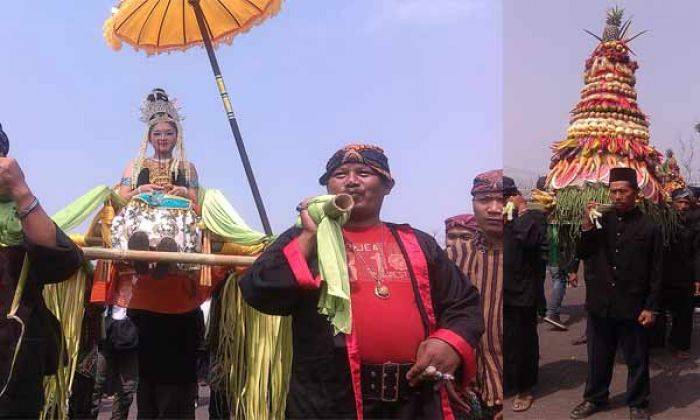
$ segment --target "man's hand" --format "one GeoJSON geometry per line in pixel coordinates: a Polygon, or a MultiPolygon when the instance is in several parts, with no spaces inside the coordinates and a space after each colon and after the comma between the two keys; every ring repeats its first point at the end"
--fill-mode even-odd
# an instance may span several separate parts
{"type": "Polygon", "coordinates": [[[416,358],[416,362],[406,375],[410,385],[415,386],[425,380],[432,380],[437,379],[437,372],[452,375],[460,365],[461,359],[457,352],[447,343],[441,340],[433,338],[428,338],[419,345],[416,358]],[[435,371],[428,369],[429,366],[435,367],[435,371]]]}
{"type": "Polygon", "coordinates": [[[638,318],[638,322],[644,327],[649,327],[653,326],[654,323],[656,318],[656,314],[649,310],[642,310],[638,318]]]}
{"type": "Polygon", "coordinates": [[[700,282],[696,282],[694,283],[695,287],[695,296],[700,296],[700,282]]]}
{"type": "Polygon", "coordinates": [[[595,209],[599,204],[595,202],[589,202],[585,207],[583,219],[581,225],[582,231],[588,231],[593,229],[594,225],[591,219],[591,211],[595,209]]]}
{"type": "Polygon", "coordinates": [[[578,286],[578,280],[577,273],[573,272],[572,272],[568,274],[568,278],[567,278],[569,286],[574,287],[574,288],[578,286]]]}
{"type": "Polygon", "coordinates": [[[164,188],[156,184],[144,184],[137,188],[137,193],[150,193],[156,191],[160,191],[164,190],[164,188]]]}
{"type": "Polygon", "coordinates": [[[522,195],[516,195],[509,198],[509,201],[513,202],[513,203],[517,209],[519,214],[521,214],[527,211],[527,205],[526,201],[522,195]]]}
{"type": "Polygon", "coordinates": [[[188,190],[186,187],[182,186],[173,186],[168,192],[168,194],[181,197],[188,197],[188,190]]]}
{"type": "Polygon", "coordinates": [[[17,161],[13,158],[8,158],[0,157],[0,195],[13,200],[16,204],[18,209],[22,209],[31,203],[35,199],[26,183],[24,175],[17,161]]]}
{"type": "Polygon", "coordinates": [[[302,232],[297,239],[301,252],[305,257],[308,262],[316,253],[316,240],[317,226],[313,219],[309,213],[308,208],[310,198],[306,198],[298,205],[297,209],[299,212],[302,225],[302,232]]]}

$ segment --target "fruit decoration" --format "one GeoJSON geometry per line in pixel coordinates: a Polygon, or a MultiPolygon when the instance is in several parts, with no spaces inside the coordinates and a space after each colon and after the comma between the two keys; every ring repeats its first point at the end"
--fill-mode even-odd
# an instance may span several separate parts
{"type": "Polygon", "coordinates": [[[686,183],[680,172],[680,168],[676,159],[674,153],[670,148],[666,152],[666,158],[664,162],[660,167],[658,171],[659,173],[665,195],[669,198],[674,190],[679,189],[686,188],[686,183]]]}
{"type": "Polygon", "coordinates": [[[555,191],[570,187],[584,188],[589,184],[608,184],[610,169],[616,167],[628,167],[636,169],[641,195],[656,204],[666,197],[656,169],[662,164],[662,156],[649,142],[649,121],[638,105],[635,73],[639,65],[630,58],[631,50],[628,43],[641,34],[626,38],[632,20],[622,21],[623,9],[613,8],[608,13],[602,38],[594,35],[600,42],[585,63],[584,82],[580,100],[571,112],[571,118],[566,138],[552,145],[553,154],[546,186],[555,191]]]}

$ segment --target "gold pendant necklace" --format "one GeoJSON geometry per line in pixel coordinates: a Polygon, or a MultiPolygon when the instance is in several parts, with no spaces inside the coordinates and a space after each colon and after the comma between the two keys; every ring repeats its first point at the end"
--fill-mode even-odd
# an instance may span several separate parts
{"type": "MultiPolygon", "coordinates": [[[[383,276],[380,269],[380,263],[377,264],[377,274],[373,273],[370,266],[366,262],[361,253],[355,251],[354,243],[346,238],[347,241],[351,246],[356,257],[359,258],[362,263],[366,268],[369,274],[374,278],[375,282],[374,293],[377,298],[382,299],[388,299],[391,294],[389,287],[383,282],[383,276]]],[[[380,239],[380,256],[382,261],[386,261],[383,250],[385,245],[384,236],[384,225],[382,228],[380,239]]]]}
{"type": "Polygon", "coordinates": [[[384,284],[377,284],[375,287],[374,292],[377,297],[381,299],[387,299],[390,295],[390,291],[388,287],[384,284]]]}

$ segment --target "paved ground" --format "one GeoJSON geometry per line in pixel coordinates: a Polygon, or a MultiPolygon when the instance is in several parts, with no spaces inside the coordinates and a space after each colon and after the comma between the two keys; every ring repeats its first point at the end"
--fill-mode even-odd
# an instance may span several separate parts
{"type": "MultiPolygon", "coordinates": [[[[571,409],[581,401],[586,377],[586,365],[587,361],[585,345],[574,346],[570,342],[583,333],[585,326],[585,313],[583,307],[585,288],[568,289],[561,318],[571,326],[568,332],[555,331],[549,325],[544,323],[539,325],[540,347],[540,376],[539,383],[535,391],[536,400],[532,408],[524,413],[517,414],[510,411],[511,400],[506,401],[505,418],[510,419],[567,419],[571,409]]],[[[693,359],[681,362],[674,359],[663,349],[652,350],[651,367],[651,385],[652,389],[651,412],[655,419],[700,419],[700,315],[696,314],[693,341],[693,359]]],[[[615,419],[628,418],[628,410],[624,403],[626,368],[618,356],[611,389],[611,403],[609,409],[593,417],[595,419],[615,419]]],[[[200,405],[196,412],[198,419],[208,419],[208,388],[200,387],[200,405]]],[[[107,420],[111,409],[111,400],[104,400],[99,419],[107,420]]],[[[136,418],[136,408],[134,402],[129,418],[136,418]]]]}
{"type": "MultiPolygon", "coordinates": [[[[505,419],[567,419],[572,408],[581,401],[586,377],[587,358],[585,345],[574,346],[570,342],[585,331],[585,313],[583,306],[585,295],[584,287],[568,288],[561,317],[569,324],[569,332],[554,331],[547,323],[539,324],[540,360],[540,371],[539,382],[535,391],[536,400],[531,409],[524,413],[516,414],[511,411],[512,400],[506,400],[505,419]]],[[[664,349],[653,349],[651,359],[651,405],[650,410],[653,417],[659,419],[700,419],[700,314],[695,314],[693,341],[693,356],[690,360],[681,362],[675,359],[664,349]]],[[[610,419],[629,418],[628,410],[624,403],[625,384],[627,372],[619,354],[611,387],[611,397],[609,409],[593,417],[595,419],[610,419]]]]}

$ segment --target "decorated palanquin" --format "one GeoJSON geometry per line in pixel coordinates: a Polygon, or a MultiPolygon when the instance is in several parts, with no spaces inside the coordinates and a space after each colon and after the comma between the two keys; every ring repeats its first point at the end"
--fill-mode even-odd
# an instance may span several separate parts
{"type": "Polygon", "coordinates": [[[45,380],[46,401],[42,416],[46,418],[67,418],[71,386],[76,370],[84,371],[83,366],[88,358],[80,355],[84,310],[90,303],[111,305],[163,314],[180,314],[193,311],[216,292],[215,327],[209,328],[213,371],[210,378],[210,386],[218,389],[233,418],[282,418],[284,411],[291,360],[291,325],[288,319],[261,314],[248,306],[240,296],[236,279],[274,239],[250,228],[219,190],[202,188],[198,182],[195,167],[185,157],[181,117],[175,104],[162,89],[153,89],[146,98],[141,109],[141,120],[145,125],[139,153],[128,165],[120,182],[113,187],[97,186],[52,217],[66,233],[90,220],[86,232],[70,236],[82,249],[87,259],[96,262],[83,268],[69,280],[43,289],[47,305],[61,323],[64,342],[57,359],[68,361],[57,373],[45,380]],[[153,157],[145,156],[149,147],[153,149],[153,157]]]}
{"type": "MultiPolygon", "coordinates": [[[[90,297],[91,302],[102,302],[132,309],[141,309],[162,313],[184,313],[194,309],[210,298],[213,291],[231,276],[244,270],[246,266],[225,266],[193,264],[177,264],[176,268],[161,278],[154,278],[150,272],[140,274],[136,272],[133,262],[128,260],[97,260],[90,297]]],[[[195,221],[198,234],[194,235],[197,239],[196,247],[187,251],[219,255],[253,256],[260,253],[269,241],[264,234],[256,232],[249,228],[219,190],[207,190],[200,193],[201,201],[196,206],[200,213],[195,221]]],[[[118,195],[111,191],[104,204],[93,219],[84,235],[71,235],[75,242],[83,246],[113,248],[114,221],[129,208],[118,195]]],[[[139,196],[130,200],[138,206],[146,205],[139,196]]],[[[185,219],[184,214],[174,219],[185,219]]],[[[120,246],[115,249],[125,249],[120,246]]]]}
{"type": "Polygon", "coordinates": [[[112,187],[102,185],[93,189],[51,217],[66,232],[90,221],[85,233],[70,233],[71,237],[83,250],[88,259],[96,260],[94,266],[86,266],[67,281],[45,287],[44,294],[47,305],[60,321],[64,340],[60,358],[68,362],[55,375],[45,378],[46,402],[43,417],[66,418],[71,386],[78,364],[81,329],[87,300],[162,313],[182,313],[192,310],[208,299],[216,288],[220,288],[220,310],[217,331],[209,332],[217,335],[217,344],[212,353],[216,367],[214,381],[218,381],[223,388],[233,417],[266,418],[281,418],[284,411],[287,382],[291,363],[291,336],[289,319],[261,314],[245,304],[239,293],[236,278],[265,247],[273,239],[251,229],[219,190],[200,189],[197,207],[197,228],[202,232],[197,252],[174,254],[176,259],[182,256],[187,262],[160,278],[154,278],[150,273],[137,274],[129,257],[129,251],[112,248],[112,222],[127,204],[112,187]],[[221,260],[226,265],[214,265],[221,260]]]}

